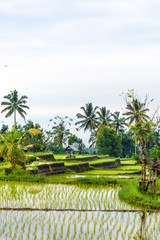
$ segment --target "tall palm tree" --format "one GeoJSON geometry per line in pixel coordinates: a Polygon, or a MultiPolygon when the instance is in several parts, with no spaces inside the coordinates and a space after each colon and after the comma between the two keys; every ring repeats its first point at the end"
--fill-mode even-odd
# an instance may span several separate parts
{"type": "MultiPolygon", "coordinates": [[[[128,101],[126,97],[126,111],[123,115],[127,116],[126,120],[129,120],[129,124],[135,123],[135,126],[138,122],[143,121],[147,121],[147,119],[149,119],[148,115],[145,113],[150,110],[147,107],[148,102],[148,98],[146,95],[144,102],[140,102],[142,101],[135,95],[134,90],[131,90],[127,95],[128,97],[128,101]]],[[[135,156],[136,154],[136,137],[135,139],[135,156]]],[[[152,99],[151,101],[153,101],[152,99]]]]}
{"type": "Polygon", "coordinates": [[[125,124],[125,118],[123,117],[122,119],[120,116],[120,112],[116,112],[118,111],[114,112],[115,113],[111,114],[113,118],[112,123],[113,127],[116,129],[117,133],[118,135],[119,133],[119,131],[121,127],[122,129],[125,124]]]}
{"type": "Polygon", "coordinates": [[[126,120],[130,120],[129,121],[130,124],[134,122],[136,123],[140,121],[142,118],[142,120],[146,120],[148,119],[148,115],[147,117],[146,112],[150,110],[146,107],[146,102],[139,102],[141,101],[136,98],[133,98],[132,101],[128,102],[127,103],[126,109],[127,111],[123,114],[127,116],[126,120]]]}
{"type": "Polygon", "coordinates": [[[99,124],[100,125],[110,126],[111,121],[111,117],[110,110],[106,110],[106,107],[103,107],[99,108],[99,111],[97,111],[99,124]]]}
{"type": "Polygon", "coordinates": [[[1,112],[2,113],[8,111],[6,115],[5,116],[6,118],[12,116],[10,115],[14,114],[14,124],[16,124],[16,113],[18,112],[22,118],[24,118],[25,121],[25,115],[27,114],[24,109],[28,109],[30,108],[26,105],[27,101],[26,100],[28,97],[24,95],[19,98],[18,97],[18,91],[16,90],[12,91],[7,95],[3,97],[8,100],[7,101],[3,101],[1,104],[1,105],[8,106],[4,108],[1,112]]]}
{"type": "Polygon", "coordinates": [[[86,103],[84,108],[84,106],[81,107],[82,111],[83,109],[84,114],[78,113],[76,115],[78,119],[83,119],[75,123],[75,125],[80,125],[78,129],[79,130],[83,128],[84,128],[84,131],[89,130],[92,132],[97,126],[98,124],[98,120],[96,115],[96,111],[98,108],[98,106],[94,107],[93,107],[92,103],[86,103]]]}
{"type": "MultiPolygon", "coordinates": [[[[84,114],[78,113],[76,115],[78,119],[83,119],[75,123],[75,125],[80,125],[78,129],[79,130],[83,128],[84,128],[84,131],[89,130],[90,130],[90,131],[92,135],[92,131],[96,129],[98,125],[98,120],[96,114],[96,112],[98,108],[98,106],[94,107],[93,107],[92,103],[86,103],[84,108],[84,106],[81,107],[82,111],[83,109],[84,114]]],[[[92,145],[93,147],[93,142],[92,145]]]]}

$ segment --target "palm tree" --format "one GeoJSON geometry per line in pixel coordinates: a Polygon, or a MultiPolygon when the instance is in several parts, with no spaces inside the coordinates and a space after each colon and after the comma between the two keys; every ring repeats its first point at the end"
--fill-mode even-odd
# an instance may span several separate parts
{"type": "Polygon", "coordinates": [[[0,104],[6,106],[8,106],[4,108],[1,112],[2,113],[8,111],[6,115],[5,116],[6,118],[12,116],[10,115],[14,114],[14,124],[16,124],[16,113],[18,112],[22,118],[24,118],[25,121],[25,115],[27,114],[24,109],[25,108],[29,109],[30,108],[26,105],[24,105],[28,102],[26,100],[28,97],[24,95],[22,97],[18,98],[18,91],[16,90],[12,91],[7,95],[3,97],[8,100],[6,101],[4,101],[0,104]]]}
{"type": "Polygon", "coordinates": [[[52,119],[49,121],[53,123],[52,130],[54,130],[50,132],[54,137],[54,142],[59,145],[61,150],[63,149],[63,143],[65,143],[71,134],[69,129],[66,128],[67,125],[71,126],[71,123],[72,119],[67,116],[63,118],[64,117],[56,116],[53,121],[53,119],[52,119]]]}
{"type": "Polygon", "coordinates": [[[146,120],[148,119],[148,115],[147,117],[146,112],[150,110],[147,108],[146,107],[146,102],[142,103],[141,101],[136,98],[133,98],[132,101],[128,102],[127,103],[126,109],[127,111],[123,114],[129,117],[126,118],[127,121],[128,119],[130,124],[134,122],[136,123],[140,121],[142,118],[142,120],[146,120]]]}
{"type": "MultiPolygon", "coordinates": [[[[78,119],[83,119],[75,123],[75,125],[80,125],[78,129],[79,130],[83,128],[84,128],[84,133],[86,130],[90,130],[90,131],[92,135],[92,131],[96,129],[98,125],[98,120],[96,114],[96,112],[98,108],[98,106],[94,107],[93,107],[92,103],[86,103],[84,108],[84,106],[81,107],[82,111],[83,109],[84,114],[78,113],[76,115],[78,119]]],[[[93,142],[92,145],[93,147],[93,142]]]]}
{"type": "Polygon", "coordinates": [[[125,124],[125,118],[120,118],[120,112],[116,112],[118,111],[114,112],[115,113],[111,114],[113,118],[112,123],[113,127],[116,129],[117,133],[118,135],[119,133],[119,131],[121,127],[122,129],[125,124]]]}
{"type": "Polygon", "coordinates": [[[97,126],[98,125],[98,121],[96,115],[96,111],[98,108],[98,106],[97,106],[93,108],[93,107],[92,103],[89,103],[85,104],[85,108],[83,105],[81,108],[83,110],[84,114],[78,113],[76,115],[78,119],[83,119],[75,123],[75,125],[80,125],[78,129],[79,130],[83,128],[84,128],[84,131],[89,130],[92,132],[97,126]]]}
{"type": "Polygon", "coordinates": [[[101,125],[109,126],[111,121],[111,119],[110,110],[106,110],[106,107],[102,107],[98,110],[100,111],[97,111],[99,123],[101,125]]]}
{"type": "MultiPolygon", "coordinates": [[[[126,102],[127,104],[126,109],[127,111],[122,115],[126,115],[127,116],[126,120],[129,120],[129,124],[132,124],[134,122],[136,124],[142,120],[147,121],[148,117],[149,118],[146,114],[147,110],[148,112],[149,110],[146,106],[148,98],[146,97],[145,101],[143,102],[141,102],[138,98],[134,96],[134,92],[132,96],[131,95],[131,100],[126,102]]],[[[136,137],[135,140],[135,155],[137,154],[136,149],[136,137]]]]}

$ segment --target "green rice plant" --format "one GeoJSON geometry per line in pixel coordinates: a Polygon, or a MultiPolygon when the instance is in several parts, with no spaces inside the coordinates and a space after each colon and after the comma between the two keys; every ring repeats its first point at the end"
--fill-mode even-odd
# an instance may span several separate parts
{"type": "Polygon", "coordinates": [[[53,239],[57,239],[56,235],[57,237],[57,224],[54,225],[53,235],[53,239]]]}
{"type": "Polygon", "coordinates": [[[90,221],[88,221],[87,224],[87,232],[89,235],[90,229],[90,221]]]}
{"type": "Polygon", "coordinates": [[[9,235],[11,238],[12,234],[12,223],[10,223],[9,226],[9,235]]]}

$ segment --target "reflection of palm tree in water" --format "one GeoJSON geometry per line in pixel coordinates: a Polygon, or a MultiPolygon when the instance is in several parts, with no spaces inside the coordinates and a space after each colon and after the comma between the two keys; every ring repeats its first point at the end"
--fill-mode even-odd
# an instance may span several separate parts
{"type": "Polygon", "coordinates": [[[147,216],[145,210],[143,212],[142,210],[141,223],[139,232],[137,232],[133,239],[138,240],[152,240],[152,238],[150,234],[149,235],[148,231],[145,231],[145,228],[147,216]]]}
{"type": "Polygon", "coordinates": [[[146,215],[145,211],[142,212],[141,221],[140,232],[140,236],[141,238],[139,239],[143,239],[145,237],[143,235],[146,221],[146,215]]]}

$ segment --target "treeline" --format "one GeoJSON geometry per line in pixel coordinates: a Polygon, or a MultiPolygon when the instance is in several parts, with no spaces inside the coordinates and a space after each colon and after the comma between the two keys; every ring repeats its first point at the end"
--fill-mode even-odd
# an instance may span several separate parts
{"type": "MultiPolygon", "coordinates": [[[[5,107],[1,112],[6,112],[6,117],[14,116],[14,127],[21,136],[25,133],[25,137],[23,141],[23,150],[36,152],[43,151],[51,151],[55,153],[63,153],[65,145],[74,145],[79,151],[79,153],[87,153],[88,151],[92,153],[105,154],[117,157],[130,157],[133,155],[136,157],[143,153],[148,154],[155,145],[159,148],[160,147],[159,138],[159,123],[154,121],[154,118],[151,119],[148,115],[149,110],[148,106],[150,102],[147,96],[143,102],[142,102],[137,94],[133,90],[129,90],[124,96],[125,106],[126,104],[125,112],[122,114],[118,111],[111,113],[111,111],[104,106],[102,107],[94,106],[91,102],[86,104],[80,108],[80,112],[76,114],[77,118],[77,122],[73,124],[73,120],[67,116],[63,117],[57,116],[49,121],[50,130],[44,130],[38,123],[34,123],[31,121],[26,122],[23,126],[19,125],[16,120],[16,113],[20,114],[25,120],[26,111],[23,109],[30,109],[27,105],[27,96],[23,96],[19,98],[17,90],[15,90],[4,96],[5,100],[0,104],[5,107]],[[89,141],[90,147],[87,149],[82,139],[71,132],[70,127],[74,125],[78,131],[83,128],[85,135],[85,131],[90,131],[90,137],[89,141]],[[27,132],[30,129],[36,129],[40,130],[41,134],[31,135],[27,132]]],[[[3,124],[1,130],[1,135],[9,136],[9,130],[7,125],[3,124]]]]}

